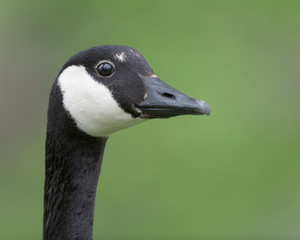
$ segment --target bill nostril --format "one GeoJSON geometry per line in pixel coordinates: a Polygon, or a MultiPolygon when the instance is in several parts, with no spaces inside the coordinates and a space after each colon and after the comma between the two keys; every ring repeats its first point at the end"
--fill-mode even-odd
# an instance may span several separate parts
{"type": "Polygon", "coordinates": [[[173,95],[169,93],[165,92],[162,94],[165,98],[166,97],[171,99],[175,99],[177,98],[173,95]]]}

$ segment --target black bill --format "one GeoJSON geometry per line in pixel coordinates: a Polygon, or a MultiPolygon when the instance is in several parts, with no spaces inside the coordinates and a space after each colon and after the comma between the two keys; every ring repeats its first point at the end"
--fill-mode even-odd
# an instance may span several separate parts
{"type": "Polygon", "coordinates": [[[150,77],[140,76],[143,81],[147,91],[147,95],[144,101],[135,105],[141,112],[141,117],[148,118],[167,118],[175,116],[188,114],[195,115],[204,115],[202,114],[210,115],[210,107],[206,102],[192,98],[182,93],[163,82],[157,77],[150,77]]]}

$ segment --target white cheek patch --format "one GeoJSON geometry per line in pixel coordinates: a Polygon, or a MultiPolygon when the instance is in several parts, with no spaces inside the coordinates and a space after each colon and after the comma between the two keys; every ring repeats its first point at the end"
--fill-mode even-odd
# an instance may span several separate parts
{"type": "Polygon", "coordinates": [[[125,112],[118,104],[107,87],[104,85],[98,82],[90,75],[88,73],[83,66],[70,66],[63,71],[58,78],[58,83],[62,92],[63,98],[63,104],[65,108],[71,115],[76,123],[78,128],[90,135],[97,137],[106,136],[114,132],[134,125],[144,121],[142,118],[133,118],[130,114],[125,112]]]}

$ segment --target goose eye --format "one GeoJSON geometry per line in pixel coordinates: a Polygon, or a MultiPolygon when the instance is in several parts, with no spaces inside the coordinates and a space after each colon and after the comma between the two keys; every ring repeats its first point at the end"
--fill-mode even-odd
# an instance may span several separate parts
{"type": "Polygon", "coordinates": [[[99,65],[97,68],[98,73],[103,76],[107,76],[111,75],[114,71],[114,69],[112,65],[109,63],[105,62],[100,64],[99,65]]]}

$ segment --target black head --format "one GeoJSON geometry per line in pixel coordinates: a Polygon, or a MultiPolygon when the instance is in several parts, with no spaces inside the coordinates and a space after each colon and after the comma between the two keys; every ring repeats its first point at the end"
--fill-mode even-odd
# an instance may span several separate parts
{"type": "Polygon", "coordinates": [[[85,50],[76,54],[65,63],[58,77],[57,82],[63,97],[63,104],[65,109],[71,116],[79,128],[85,132],[94,136],[103,136],[115,131],[125,128],[150,118],[166,118],[179,115],[188,114],[210,114],[210,108],[205,102],[191,98],[164,83],[155,75],[145,59],[140,53],[130,47],[109,45],[107,46],[99,46],[85,50]]]}
{"type": "Polygon", "coordinates": [[[126,46],[104,45],[106,46],[99,46],[85,50],[76,54],[69,59],[64,66],[64,69],[71,65],[84,66],[86,70],[94,79],[107,87],[111,92],[114,98],[123,109],[134,117],[138,117],[140,114],[132,107],[141,102],[145,99],[146,90],[143,81],[141,81],[140,76],[149,76],[153,75],[152,70],[142,55],[138,51],[126,46]],[[106,76],[101,75],[101,72],[99,68],[104,63],[109,64],[113,69],[113,73],[106,76]]]}

